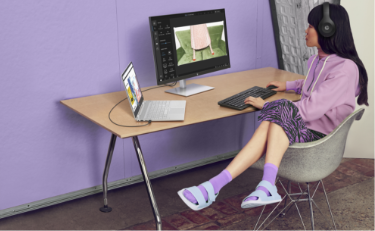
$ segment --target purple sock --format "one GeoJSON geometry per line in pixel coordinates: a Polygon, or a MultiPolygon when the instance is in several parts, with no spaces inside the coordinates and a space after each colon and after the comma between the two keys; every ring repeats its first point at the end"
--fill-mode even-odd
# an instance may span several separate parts
{"type": "MultiPolygon", "coordinates": [[[[274,185],[276,178],[278,170],[278,167],[273,164],[269,163],[266,163],[264,166],[264,171],[262,180],[265,180],[269,182],[273,185],[274,185]]],[[[260,190],[264,191],[269,197],[271,195],[268,190],[264,187],[263,186],[259,186],[256,190],[260,190]]],[[[248,198],[244,201],[254,200],[256,200],[259,198],[255,196],[252,196],[248,198]]]]}
{"type": "MultiPolygon", "coordinates": [[[[221,173],[214,177],[209,180],[209,182],[213,185],[215,196],[220,190],[220,189],[232,180],[232,177],[229,172],[225,168],[221,173]]],[[[183,194],[187,199],[193,203],[198,204],[196,199],[193,194],[189,191],[188,190],[184,190],[183,194]]],[[[208,200],[208,194],[206,190],[203,185],[199,185],[198,187],[202,193],[206,201],[208,200]]]]}

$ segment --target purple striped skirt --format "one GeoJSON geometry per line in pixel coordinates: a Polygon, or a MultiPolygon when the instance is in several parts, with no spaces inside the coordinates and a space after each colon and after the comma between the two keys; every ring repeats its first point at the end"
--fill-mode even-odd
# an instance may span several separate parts
{"type": "Polygon", "coordinates": [[[289,140],[289,145],[290,145],[296,142],[298,143],[302,143],[314,141],[322,138],[326,136],[325,134],[307,128],[299,112],[299,109],[289,100],[284,99],[280,99],[265,104],[260,113],[258,117],[258,122],[263,121],[269,121],[277,124],[283,128],[289,140]]]}

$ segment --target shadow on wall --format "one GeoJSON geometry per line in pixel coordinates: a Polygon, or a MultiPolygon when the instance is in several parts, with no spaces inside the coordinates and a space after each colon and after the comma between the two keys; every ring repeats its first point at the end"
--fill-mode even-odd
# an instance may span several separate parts
{"type": "MultiPolygon", "coordinates": [[[[103,141],[103,134],[102,130],[99,126],[63,105],[59,101],[55,103],[57,107],[56,112],[58,116],[55,121],[69,121],[69,123],[65,123],[58,131],[63,133],[65,138],[58,141],[66,150],[64,153],[69,156],[70,161],[76,161],[87,160],[91,163],[83,166],[83,170],[89,168],[89,172],[84,173],[84,175],[89,177],[87,184],[93,185],[97,185],[101,183],[102,172],[97,170],[103,170],[102,158],[106,155],[105,151],[103,152],[101,145],[103,141]]],[[[109,131],[105,136],[110,137],[109,131]]]]}
{"type": "MultiPolygon", "coordinates": [[[[127,49],[125,55],[120,53],[120,71],[122,72],[130,62],[133,62],[139,84],[141,88],[157,85],[155,66],[153,58],[152,44],[148,21],[145,22],[147,23],[143,23],[139,26],[132,28],[131,33],[132,35],[126,37],[130,40],[124,41],[119,42],[125,44],[127,49]],[[134,44],[143,44],[143,46],[138,46],[134,44]],[[138,48],[142,48],[141,50],[138,48]]],[[[119,28],[119,30],[124,30],[127,28],[119,28]]],[[[123,53],[124,51],[119,50],[123,53]]]]}

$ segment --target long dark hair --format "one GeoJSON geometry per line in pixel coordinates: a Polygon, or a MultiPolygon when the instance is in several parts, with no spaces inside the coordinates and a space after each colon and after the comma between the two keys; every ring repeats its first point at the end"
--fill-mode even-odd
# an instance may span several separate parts
{"type": "Polygon", "coordinates": [[[318,42],[321,47],[322,51],[328,54],[335,54],[340,57],[352,60],[358,66],[359,74],[360,93],[357,100],[358,105],[364,104],[369,107],[368,101],[368,96],[367,92],[368,78],[366,70],[361,60],[358,56],[355,46],[350,26],[349,17],[347,12],[343,6],[329,3],[329,14],[336,27],[336,31],[334,35],[328,38],[323,37],[320,33],[318,29],[319,23],[323,16],[323,6],[322,4],[315,7],[311,10],[308,16],[308,23],[313,26],[317,32],[318,36],[318,42]]]}

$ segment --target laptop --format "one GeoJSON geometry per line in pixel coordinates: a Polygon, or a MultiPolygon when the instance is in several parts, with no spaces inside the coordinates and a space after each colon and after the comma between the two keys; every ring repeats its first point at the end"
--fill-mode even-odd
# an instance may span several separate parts
{"type": "Polygon", "coordinates": [[[121,76],[123,81],[128,98],[131,109],[134,117],[138,121],[149,121],[147,120],[156,121],[182,121],[184,120],[186,104],[186,100],[170,100],[166,101],[160,100],[161,101],[156,100],[150,101],[144,99],[139,83],[136,76],[134,68],[132,62],[131,62],[125,70],[121,76]]]}

